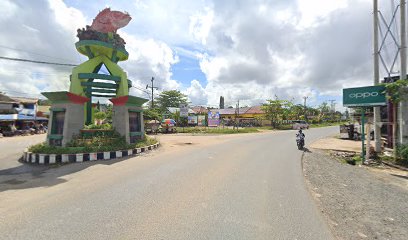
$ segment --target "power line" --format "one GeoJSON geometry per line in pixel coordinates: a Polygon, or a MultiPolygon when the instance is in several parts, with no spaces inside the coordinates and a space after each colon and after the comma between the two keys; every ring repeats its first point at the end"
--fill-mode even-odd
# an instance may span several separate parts
{"type": "Polygon", "coordinates": [[[55,65],[64,66],[68,66],[73,67],[78,66],[77,64],[59,63],[52,62],[40,61],[26,59],[16,58],[12,58],[8,57],[0,56],[0,59],[15,61],[26,62],[42,64],[55,65]]]}
{"type": "Polygon", "coordinates": [[[65,60],[69,60],[68,59],[55,57],[50,56],[42,54],[41,54],[34,52],[21,49],[9,47],[8,46],[0,45],[0,48],[3,48],[12,50],[16,51],[25,52],[31,54],[42,56],[50,58],[65,60]]]}

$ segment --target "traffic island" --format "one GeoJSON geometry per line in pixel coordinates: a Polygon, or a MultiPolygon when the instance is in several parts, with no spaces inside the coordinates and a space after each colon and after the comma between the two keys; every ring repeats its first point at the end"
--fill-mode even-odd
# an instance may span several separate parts
{"type": "Polygon", "coordinates": [[[118,150],[104,151],[81,152],[77,152],[81,148],[62,148],[57,151],[53,153],[49,153],[39,152],[35,148],[31,147],[24,152],[23,160],[28,163],[37,164],[45,164],[43,165],[53,164],[74,163],[101,160],[109,160],[126,157],[133,156],[152,150],[158,147],[160,143],[156,141],[156,143],[149,145],[138,147],[140,146],[136,145],[132,148],[118,150]],[[34,152],[29,150],[34,149],[34,152]]]}

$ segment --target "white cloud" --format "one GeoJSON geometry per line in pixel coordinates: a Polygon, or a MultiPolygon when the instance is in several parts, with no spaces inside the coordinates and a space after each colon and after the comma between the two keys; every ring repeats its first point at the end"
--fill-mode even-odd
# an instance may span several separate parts
{"type": "Polygon", "coordinates": [[[81,27],[85,27],[86,23],[87,25],[87,20],[81,11],[72,7],[68,7],[62,0],[48,0],[49,5],[52,11],[54,17],[54,21],[55,21],[67,31],[75,37],[76,35],[76,30],[81,27]]]}
{"type": "Polygon", "coordinates": [[[192,36],[196,39],[200,41],[203,45],[206,45],[206,41],[211,28],[214,16],[214,14],[213,10],[209,8],[205,8],[205,12],[203,13],[198,13],[194,15],[190,16],[190,22],[189,31],[192,36]]]}
{"type": "Polygon", "coordinates": [[[6,0],[2,0],[1,4],[0,5],[0,23],[5,20],[10,18],[14,16],[16,16],[18,10],[18,6],[14,3],[12,1],[6,0]]]}
{"type": "Polygon", "coordinates": [[[297,0],[298,9],[301,15],[300,21],[298,27],[305,28],[316,26],[317,27],[323,21],[328,18],[331,13],[339,9],[346,8],[348,5],[349,0],[329,0],[331,1],[323,0],[310,0],[306,1],[302,0],[297,0]]]}
{"type": "Polygon", "coordinates": [[[189,101],[190,101],[194,104],[204,105],[207,104],[207,95],[206,91],[202,86],[198,80],[195,80],[191,81],[191,86],[185,90],[187,91],[183,92],[188,96],[189,101]]]}
{"type": "MultiPolygon", "coordinates": [[[[76,34],[76,29],[85,27],[95,16],[86,16],[80,10],[67,6],[63,1],[55,0],[50,1],[22,2],[16,1],[15,4],[10,2],[4,2],[10,13],[3,18],[1,24],[9,26],[0,28],[0,44],[8,48],[0,48],[0,55],[4,56],[56,62],[75,63],[81,63],[87,59],[75,50],[76,34]],[[14,8],[19,14],[19,18],[13,16],[14,8]]],[[[152,76],[156,78],[155,85],[162,90],[180,88],[180,84],[171,78],[171,65],[177,63],[178,57],[166,43],[150,38],[144,39],[124,31],[128,29],[121,29],[120,33],[127,43],[126,48],[130,55],[128,61],[118,63],[128,72],[129,78],[135,81],[135,85],[140,88],[144,88],[149,83],[152,76]]],[[[38,97],[41,91],[69,90],[69,76],[73,67],[66,67],[17,62],[0,60],[0,91],[4,91],[12,95],[24,95],[38,97]]],[[[147,98],[145,92],[132,88],[131,93],[147,98]]]]}
{"type": "MultiPolygon", "coordinates": [[[[126,70],[137,87],[145,88],[153,75],[159,90],[184,89],[194,103],[205,103],[218,106],[220,96],[224,96],[227,104],[234,105],[238,99],[245,105],[258,104],[277,95],[281,98],[295,97],[299,103],[303,95],[310,95],[310,102],[317,101],[322,94],[340,96],[342,87],[371,84],[371,44],[371,0],[317,0],[305,1],[301,0],[251,1],[214,1],[210,0],[196,1],[135,0],[132,4],[120,1],[111,2],[113,9],[129,11],[133,19],[128,26],[118,31],[127,43],[126,47],[130,55],[128,61],[118,63],[126,70]],[[206,81],[198,82],[196,76],[191,76],[191,83],[183,85],[174,78],[171,66],[179,62],[178,54],[199,60],[199,66],[206,77],[206,81]]],[[[26,1],[20,0],[13,1],[3,0],[0,5],[0,45],[11,48],[0,48],[0,55],[4,56],[72,63],[80,63],[86,59],[75,50],[76,29],[89,25],[100,8],[100,4],[84,3],[83,9],[74,8],[59,0],[26,1]]],[[[32,93],[39,93],[42,89],[67,90],[71,68],[17,63],[0,61],[0,91],[24,89],[32,93]],[[18,79],[21,84],[12,83],[8,79],[18,79]]],[[[132,93],[147,97],[141,90],[132,89],[132,93]]]]}
{"type": "Polygon", "coordinates": [[[176,81],[172,79],[171,66],[179,61],[178,57],[168,45],[162,42],[152,39],[141,39],[127,33],[121,32],[121,36],[127,41],[126,48],[129,53],[129,58],[127,61],[118,63],[128,72],[128,77],[132,80],[140,87],[144,87],[150,83],[151,76],[155,78],[154,85],[159,87],[160,91],[180,88],[180,84],[176,81]]]}

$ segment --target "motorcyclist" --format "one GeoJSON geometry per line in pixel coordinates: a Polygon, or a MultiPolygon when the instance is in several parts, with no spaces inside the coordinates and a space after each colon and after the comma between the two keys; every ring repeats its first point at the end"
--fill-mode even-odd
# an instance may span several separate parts
{"type": "Polygon", "coordinates": [[[299,129],[298,133],[296,135],[297,142],[298,140],[303,141],[303,146],[304,144],[305,135],[302,131],[302,129],[299,129]]]}
{"type": "Polygon", "coordinates": [[[296,136],[299,137],[305,138],[305,136],[303,132],[302,133],[302,129],[299,129],[298,134],[297,132],[296,136]]]}

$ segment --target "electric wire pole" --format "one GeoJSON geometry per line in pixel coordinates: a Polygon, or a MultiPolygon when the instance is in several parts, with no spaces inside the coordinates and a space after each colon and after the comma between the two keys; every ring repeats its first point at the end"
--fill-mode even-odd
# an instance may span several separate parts
{"type": "MultiPolygon", "coordinates": [[[[373,37],[374,65],[374,85],[378,85],[379,83],[379,48],[378,35],[379,25],[378,20],[379,22],[378,13],[378,0],[373,0],[373,26],[374,28],[373,37]]],[[[381,152],[381,126],[380,107],[374,107],[374,136],[375,148],[375,152],[381,152]]]]}
{"type": "Polygon", "coordinates": [[[150,87],[147,83],[146,88],[146,89],[151,88],[151,107],[153,110],[154,106],[154,89],[158,90],[157,89],[159,88],[155,87],[154,86],[154,77],[152,77],[151,80],[151,85],[150,87]]]}
{"type": "MultiPolygon", "coordinates": [[[[407,49],[406,40],[406,4],[405,0],[400,0],[400,35],[401,39],[400,52],[400,65],[401,63],[400,78],[401,80],[405,80],[407,77],[407,58],[406,47],[407,49]]],[[[406,144],[408,141],[408,127],[406,123],[406,120],[408,116],[408,101],[404,98],[407,94],[405,89],[400,89],[400,92],[402,92],[403,97],[399,104],[398,114],[399,130],[399,144],[406,144]]]]}
{"type": "Polygon", "coordinates": [[[306,102],[308,98],[308,96],[305,96],[303,97],[304,101],[304,115],[305,121],[309,120],[307,118],[307,111],[306,102]]]}

